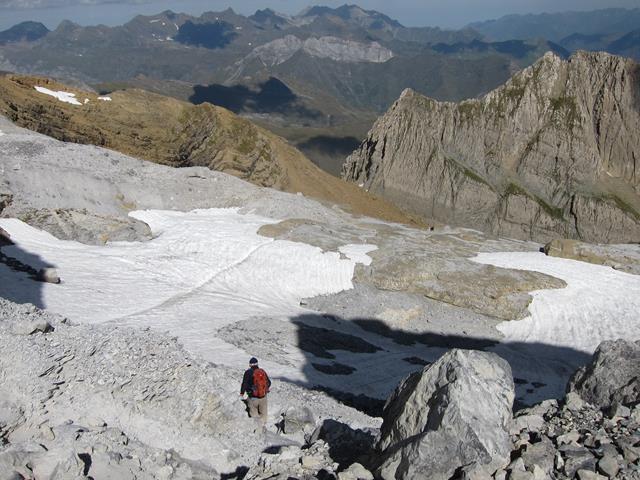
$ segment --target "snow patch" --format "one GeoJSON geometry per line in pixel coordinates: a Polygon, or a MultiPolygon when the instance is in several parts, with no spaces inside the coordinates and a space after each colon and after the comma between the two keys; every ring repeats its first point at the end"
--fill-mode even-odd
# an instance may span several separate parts
{"type": "Polygon", "coordinates": [[[358,263],[368,266],[372,264],[372,258],[366,254],[372,251],[378,250],[378,247],[374,245],[360,244],[349,244],[339,248],[339,252],[346,256],[348,258],[358,263]]]}
{"type": "Polygon", "coordinates": [[[565,280],[567,288],[532,292],[533,300],[529,307],[530,316],[520,321],[503,322],[498,327],[508,341],[530,343],[535,342],[562,347],[570,347],[591,355],[602,341],[623,338],[634,340],[640,339],[640,276],[620,272],[611,268],[578,261],[549,257],[537,252],[521,252],[517,253],[481,253],[474,260],[480,263],[506,268],[535,271],[565,280]]]}
{"type": "Polygon", "coordinates": [[[611,268],[573,260],[550,257],[537,252],[481,253],[473,260],[480,263],[504,268],[535,271],[564,280],[567,284],[566,288],[535,291],[531,293],[533,299],[529,307],[530,315],[523,320],[500,323],[496,328],[505,335],[503,342],[492,349],[511,363],[514,374],[529,381],[544,384],[542,388],[535,390],[526,385],[517,385],[516,389],[520,399],[532,404],[547,398],[560,398],[564,393],[566,382],[576,369],[589,361],[591,355],[602,341],[623,338],[630,340],[640,339],[640,276],[620,272],[611,268]]]}
{"type": "Polygon", "coordinates": [[[108,102],[112,101],[112,98],[108,96],[100,96],[99,95],[98,100],[105,101],[110,101],[108,102]]]}
{"type": "Polygon", "coordinates": [[[1,129],[0,132],[0,136],[4,136],[5,134],[1,129]]]}
{"type": "Polygon", "coordinates": [[[74,97],[77,96],[73,93],[61,91],[53,91],[44,87],[37,86],[33,87],[39,92],[48,95],[52,96],[56,98],[62,102],[80,106],[83,105],[74,97]]]}

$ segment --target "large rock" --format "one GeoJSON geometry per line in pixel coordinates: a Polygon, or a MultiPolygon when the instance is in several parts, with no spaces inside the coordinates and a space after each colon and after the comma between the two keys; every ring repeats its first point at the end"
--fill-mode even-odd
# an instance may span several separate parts
{"type": "Polygon", "coordinates": [[[12,202],[13,198],[13,196],[12,192],[8,190],[8,188],[2,185],[0,185],[0,214],[2,214],[3,210],[9,206],[12,202]]]}
{"type": "Polygon", "coordinates": [[[107,242],[120,241],[145,241],[151,239],[152,234],[148,225],[141,221],[130,217],[120,217],[101,215],[84,210],[68,209],[30,209],[18,214],[20,219],[32,226],[45,231],[62,240],[72,240],[91,245],[102,245],[107,242]]]}
{"type": "Polygon", "coordinates": [[[374,126],[360,148],[349,157],[343,167],[341,176],[426,218],[478,228],[505,236],[548,241],[560,236],[604,243],[636,241],[640,236],[640,176],[635,166],[640,155],[640,112],[637,107],[639,80],[637,64],[631,60],[602,53],[578,52],[567,61],[549,53],[532,66],[518,73],[504,85],[481,98],[458,103],[438,102],[408,90],[374,126]]]}
{"type": "Polygon", "coordinates": [[[576,260],[601,265],[609,266],[615,269],[629,273],[636,274],[640,274],[640,245],[636,244],[614,245],[596,245],[582,242],[570,239],[555,239],[545,245],[544,250],[545,254],[549,256],[576,260]]]}
{"type": "Polygon", "coordinates": [[[0,228],[0,247],[10,245],[14,244],[13,243],[10,234],[4,230],[5,229],[0,228]]]}
{"type": "Polygon", "coordinates": [[[471,478],[486,478],[509,463],[511,447],[509,433],[514,395],[514,385],[509,364],[495,354],[476,351],[452,350],[432,365],[406,378],[388,400],[384,413],[384,419],[377,447],[381,453],[382,463],[377,472],[380,477],[386,479],[412,479],[449,480],[461,466],[471,478]]]}
{"type": "Polygon", "coordinates": [[[577,371],[571,379],[568,385],[568,391],[577,393],[583,400],[603,408],[607,408],[616,404],[628,405],[640,402],[640,341],[633,342],[621,340],[603,342],[597,349],[590,364],[577,371]]]}

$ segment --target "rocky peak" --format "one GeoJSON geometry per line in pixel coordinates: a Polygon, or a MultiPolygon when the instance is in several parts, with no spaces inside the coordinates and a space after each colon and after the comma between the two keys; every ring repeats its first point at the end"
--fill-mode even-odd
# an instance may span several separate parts
{"type": "Polygon", "coordinates": [[[302,18],[321,17],[335,17],[364,28],[372,28],[380,30],[387,29],[403,28],[400,23],[383,14],[376,11],[369,10],[365,10],[356,5],[345,4],[334,9],[329,7],[321,6],[317,6],[311,7],[303,11],[298,17],[302,18]]]}
{"type": "Polygon", "coordinates": [[[514,75],[508,82],[481,98],[458,103],[438,102],[408,90],[374,126],[366,140],[344,165],[343,176],[425,217],[480,228],[495,233],[545,241],[557,235],[599,242],[632,241],[640,236],[640,173],[637,168],[640,155],[640,67],[631,60],[604,53],[579,52],[566,61],[550,52],[533,65],[514,75]]]}
{"type": "Polygon", "coordinates": [[[18,24],[4,31],[0,32],[0,45],[2,44],[16,42],[25,41],[29,42],[37,40],[47,35],[49,31],[46,26],[38,22],[26,21],[18,24]]]}
{"type": "Polygon", "coordinates": [[[268,24],[275,25],[285,24],[288,23],[288,18],[280,14],[269,8],[265,8],[267,9],[257,10],[252,16],[248,17],[251,20],[262,25],[268,24]]]}

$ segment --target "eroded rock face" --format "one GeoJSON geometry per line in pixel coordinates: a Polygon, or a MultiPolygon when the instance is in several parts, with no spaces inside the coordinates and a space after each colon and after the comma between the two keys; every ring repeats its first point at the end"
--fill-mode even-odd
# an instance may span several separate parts
{"type": "Polygon", "coordinates": [[[241,63],[254,59],[258,59],[267,65],[274,66],[284,63],[300,51],[317,58],[327,58],[339,62],[356,63],[360,62],[373,63],[383,63],[393,58],[393,52],[376,42],[362,43],[330,36],[326,36],[317,38],[313,37],[303,40],[293,35],[289,35],[255,48],[241,63]]]}
{"type": "Polygon", "coordinates": [[[0,185],[0,214],[2,213],[4,209],[8,207],[11,203],[13,198],[13,196],[9,190],[4,188],[0,185]]]}
{"type": "Polygon", "coordinates": [[[624,405],[631,405],[640,402],[640,341],[633,342],[621,340],[603,342],[596,351],[591,364],[578,370],[569,383],[567,388],[569,392],[575,392],[584,400],[601,408],[607,408],[617,404],[624,405]]]}
{"type": "Polygon", "coordinates": [[[603,53],[579,52],[566,62],[549,53],[534,65],[517,74],[507,83],[479,100],[464,101],[458,104],[437,102],[408,90],[375,125],[359,149],[350,156],[343,167],[343,177],[424,217],[470,226],[506,236],[547,241],[558,236],[602,243],[635,241],[640,237],[640,177],[636,162],[640,156],[639,67],[633,61],[603,53]]]}
{"type": "Polygon", "coordinates": [[[475,351],[452,350],[431,366],[410,376],[400,384],[385,406],[384,421],[377,446],[382,456],[382,463],[377,472],[383,479],[450,479],[462,466],[469,475],[482,475],[487,479],[498,469],[508,465],[511,446],[509,435],[509,424],[512,417],[511,410],[514,398],[514,386],[510,367],[507,362],[494,354],[475,351]]]}

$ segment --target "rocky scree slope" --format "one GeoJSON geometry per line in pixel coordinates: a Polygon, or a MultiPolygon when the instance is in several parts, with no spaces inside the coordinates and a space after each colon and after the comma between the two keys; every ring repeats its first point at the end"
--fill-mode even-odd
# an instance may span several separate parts
{"type": "Polygon", "coordinates": [[[139,90],[129,90],[112,94],[109,100],[100,100],[95,93],[79,90],[47,79],[14,75],[0,76],[0,112],[16,124],[63,141],[102,146],[154,162],[176,167],[201,166],[231,174],[255,184],[294,193],[298,192],[335,204],[341,204],[353,212],[399,222],[413,222],[410,218],[394,206],[324,172],[283,139],[224,109],[207,103],[196,106],[167,97],[139,90]],[[81,105],[62,102],[56,98],[36,91],[35,86],[72,93],[81,105]]]}
{"type": "MultiPolygon", "coordinates": [[[[331,471],[338,467],[329,456],[320,431],[316,434],[314,450],[303,453],[304,435],[329,418],[355,419],[348,409],[327,396],[276,380],[276,387],[291,406],[304,404],[313,415],[297,429],[287,428],[286,435],[260,431],[247,415],[237,397],[238,378],[243,373],[192,358],[172,337],[148,330],[74,324],[66,319],[28,305],[18,305],[0,298],[0,395],[0,479],[51,479],[103,478],[134,479],[202,479],[235,478],[256,463],[261,453],[286,446],[300,457],[322,454],[321,463],[296,462],[305,466],[301,471],[313,478],[322,467],[331,471]]],[[[369,434],[332,420],[346,436],[347,442],[370,438],[369,434]]],[[[292,409],[286,409],[290,421],[297,417],[292,409]]],[[[277,411],[279,405],[272,397],[271,408],[277,411]]],[[[374,426],[375,419],[367,419],[374,426]]]]}
{"type": "Polygon", "coordinates": [[[567,61],[548,53],[537,63],[517,74],[504,85],[480,99],[454,103],[439,103],[408,90],[374,126],[360,148],[349,157],[343,167],[343,177],[422,216],[481,229],[506,236],[547,241],[559,235],[594,242],[632,242],[640,238],[640,134],[640,67],[634,61],[602,53],[579,52],[567,61]]]}
{"type": "Polygon", "coordinates": [[[330,418],[315,420],[311,412],[321,407],[344,415],[345,409],[324,396],[289,386],[288,397],[306,405],[286,410],[284,434],[256,434],[252,421],[241,414],[227,386],[240,373],[193,359],[171,337],[153,332],[107,326],[74,325],[65,319],[27,305],[19,305],[0,299],[0,336],[3,354],[0,358],[0,470],[8,478],[95,478],[152,479],[231,478],[270,479],[301,478],[373,479],[370,469],[381,479],[441,478],[550,479],[640,479],[640,417],[638,373],[639,342],[603,342],[588,367],[577,373],[563,402],[547,401],[511,416],[514,386],[509,365],[495,354],[455,349],[403,380],[386,404],[381,430],[374,445],[375,429],[357,430],[330,418]],[[353,463],[354,453],[365,466],[353,463]],[[609,368],[621,372],[611,377],[609,368]],[[480,404],[474,399],[482,391],[480,404]]]}

